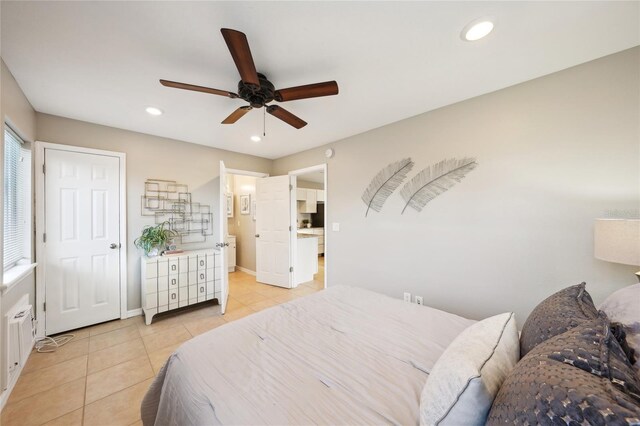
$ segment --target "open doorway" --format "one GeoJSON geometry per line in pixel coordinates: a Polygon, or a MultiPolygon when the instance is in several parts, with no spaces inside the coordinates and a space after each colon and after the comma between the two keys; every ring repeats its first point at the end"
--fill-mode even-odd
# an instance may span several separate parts
{"type": "Polygon", "coordinates": [[[268,177],[268,174],[232,169],[227,169],[225,194],[226,198],[227,211],[226,216],[228,233],[226,237],[227,247],[227,268],[229,273],[240,271],[253,276],[256,276],[256,183],[258,179],[268,177]]]}
{"type": "Polygon", "coordinates": [[[327,246],[326,242],[327,208],[327,176],[326,163],[290,172],[288,173],[293,178],[295,190],[295,216],[292,220],[292,228],[296,229],[296,240],[294,244],[294,272],[294,279],[297,284],[312,282],[316,287],[326,288],[326,258],[327,246]]]}
{"type": "MultiPolygon", "coordinates": [[[[284,176],[270,177],[266,174],[233,169],[224,169],[224,186],[221,190],[221,204],[226,206],[222,216],[225,240],[228,245],[224,248],[227,268],[225,268],[228,286],[228,313],[249,314],[251,310],[255,311],[322,290],[325,286],[324,262],[326,250],[325,235],[320,235],[313,240],[315,267],[309,278],[302,280],[297,262],[298,237],[311,239],[315,237],[303,237],[305,231],[318,232],[315,228],[306,228],[299,234],[298,225],[302,226],[302,219],[298,221],[297,179],[299,170],[284,176]],[[276,276],[276,282],[269,282],[269,274],[276,276]]],[[[317,224],[325,210],[324,197],[324,172],[316,172],[312,175],[301,173],[301,190],[312,191],[315,196],[316,210],[313,214],[317,224]]]]}

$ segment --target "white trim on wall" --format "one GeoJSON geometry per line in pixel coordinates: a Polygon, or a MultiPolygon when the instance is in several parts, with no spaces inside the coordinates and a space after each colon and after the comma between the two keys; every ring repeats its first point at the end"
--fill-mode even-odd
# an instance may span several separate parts
{"type": "Polygon", "coordinates": [[[40,337],[45,337],[45,316],[44,312],[45,294],[45,244],[42,237],[45,231],[44,186],[45,183],[43,169],[45,158],[45,149],[53,149],[72,152],[119,157],[120,185],[119,195],[120,201],[120,228],[119,236],[121,245],[120,250],[120,318],[125,319],[129,317],[129,312],[127,308],[127,235],[126,192],[126,153],[87,148],[39,141],[36,141],[34,149],[35,155],[34,165],[35,169],[36,215],[35,237],[36,260],[39,264],[36,268],[36,295],[35,310],[37,322],[36,335],[40,337]]]}
{"type": "Polygon", "coordinates": [[[227,168],[226,170],[227,174],[237,175],[252,176],[250,177],[263,178],[271,176],[268,173],[249,171],[237,169],[233,169],[227,168]]]}
{"type": "Polygon", "coordinates": [[[141,316],[143,315],[143,311],[142,308],[138,308],[136,309],[135,309],[127,311],[127,313],[126,317],[129,318],[137,316],[141,316]]]}
{"type": "MultiPolygon", "coordinates": [[[[328,206],[329,202],[328,181],[328,164],[325,163],[320,164],[288,172],[289,176],[297,176],[320,171],[323,172],[325,197],[324,205],[324,216],[325,220],[324,229],[324,255],[325,259],[324,274],[324,288],[327,289],[328,277],[329,275],[326,260],[329,255],[329,237],[328,206]]],[[[292,229],[297,233],[296,219],[292,217],[292,229]]],[[[295,259],[296,253],[294,249],[293,254],[293,260],[292,264],[295,264],[295,259]]]]}
{"type": "Polygon", "coordinates": [[[248,274],[254,276],[256,276],[256,271],[250,270],[250,269],[239,266],[236,266],[236,269],[240,271],[248,274]]]}

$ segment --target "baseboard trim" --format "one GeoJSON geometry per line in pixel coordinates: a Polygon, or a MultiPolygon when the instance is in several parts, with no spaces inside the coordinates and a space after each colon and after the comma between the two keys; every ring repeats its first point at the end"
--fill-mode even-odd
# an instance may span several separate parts
{"type": "Polygon", "coordinates": [[[134,316],[139,316],[143,315],[142,308],[137,308],[139,309],[135,309],[127,311],[127,318],[136,317],[134,316]]]}
{"type": "Polygon", "coordinates": [[[240,266],[236,266],[236,267],[238,270],[251,275],[256,276],[256,272],[252,270],[240,266]]]}

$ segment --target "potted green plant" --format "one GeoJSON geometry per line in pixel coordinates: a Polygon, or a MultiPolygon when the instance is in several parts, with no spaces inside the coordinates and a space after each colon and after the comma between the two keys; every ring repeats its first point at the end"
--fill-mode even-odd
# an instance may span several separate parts
{"type": "Polygon", "coordinates": [[[141,236],[134,241],[135,246],[143,250],[147,256],[157,256],[160,252],[160,250],[164,250],[174,237],[178,236],[177,232],[168,228],[169,222],[164,222],[154,226],[148,226],[143,229],[141,236]]]}

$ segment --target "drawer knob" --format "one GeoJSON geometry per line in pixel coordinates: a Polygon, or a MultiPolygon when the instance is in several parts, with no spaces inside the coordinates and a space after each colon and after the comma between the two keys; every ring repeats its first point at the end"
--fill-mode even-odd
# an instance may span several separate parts
{"type": "Polygon", "coordinates": [[[172,279],[172,283],[171,281],[172,285],[174,285],[176,284],[176,279],[172,279]]]}
{"type": "Polygon", "coordinates": [[[202,259],[200,262],[200,266],[204,266],[204,262],[202,259]]]}
{"type": "Polygon", "coordinates": [[[176,266],[175,264],[171,266],[171,268],[174,272],[177,268],[177,264],[176,266]]]}
{"type": "Polygon", "coordinates": [[[172,293],[171,296],[172,299],[176,299],[176,295],[177,297],[176,293],[172,293]]]}
{"type": "Polygon", "coordinates": [[[205,278],[205,275],[204,274],[200,274],[200,278],[203,279],[205,278]]]}
{"type": "Polygon", "coordinates": [[[204,292],[204,287],[200,287],[200,292],[204,292]]]}

